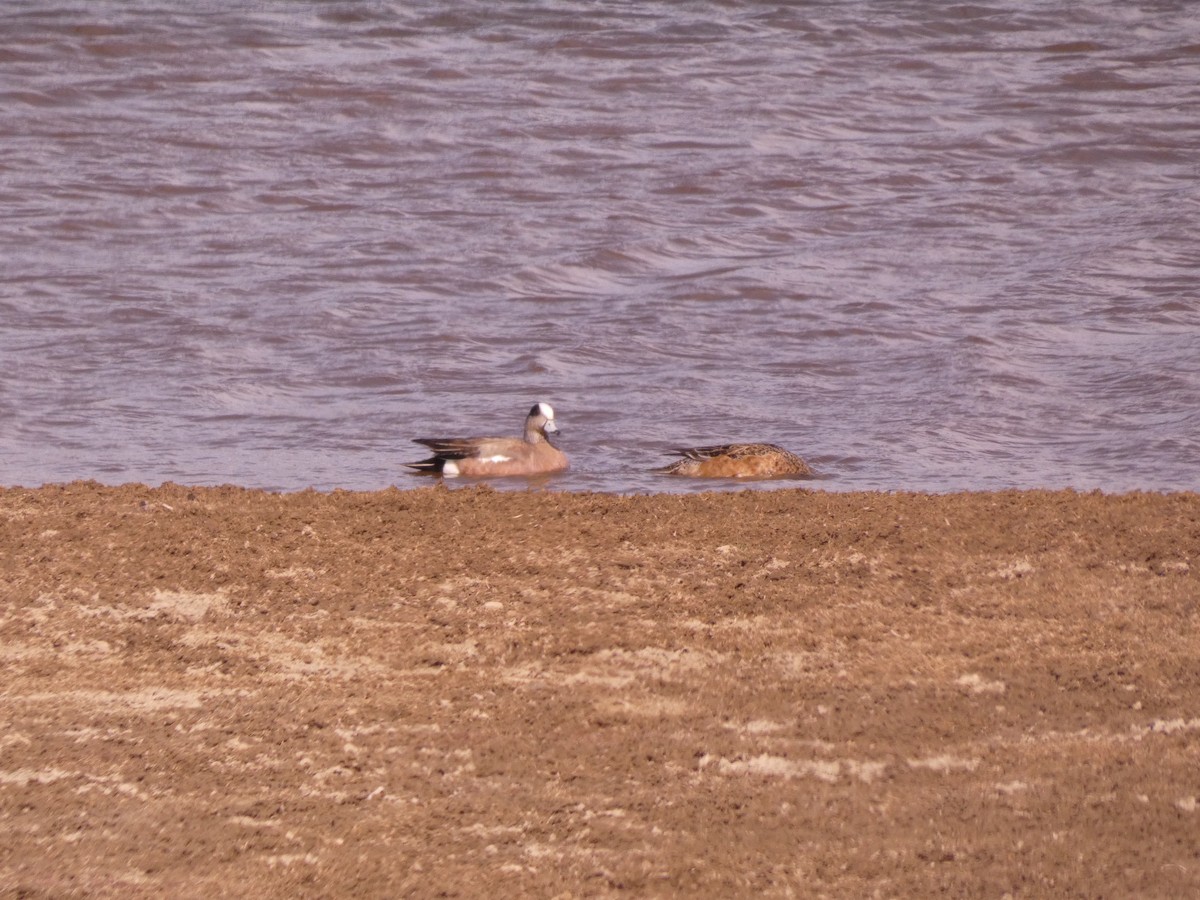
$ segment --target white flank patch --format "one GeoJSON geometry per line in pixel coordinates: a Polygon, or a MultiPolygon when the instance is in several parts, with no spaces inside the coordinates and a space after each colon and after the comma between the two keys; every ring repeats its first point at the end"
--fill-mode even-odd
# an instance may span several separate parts
{"type": "Polygon", "coordinates": [[[458,476],[460,473],[459,466],[455,461],[444,461],[442,472],[443,476],[451,477],[458,476]]]}

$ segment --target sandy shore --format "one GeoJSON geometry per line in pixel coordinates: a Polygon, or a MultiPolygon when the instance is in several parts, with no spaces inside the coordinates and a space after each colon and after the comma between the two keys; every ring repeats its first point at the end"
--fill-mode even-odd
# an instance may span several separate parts
{"type": "Polygon", "coordinates": [[[237,489],[80,485],[0,490],[2,692],[0,698],[0,895],[29,897],[576,896],[1197,896],[1200,879],[1200,497],[1017,492],[941,496],[793,491],[630,497],[459,489],[280,495],[237,489]]]}

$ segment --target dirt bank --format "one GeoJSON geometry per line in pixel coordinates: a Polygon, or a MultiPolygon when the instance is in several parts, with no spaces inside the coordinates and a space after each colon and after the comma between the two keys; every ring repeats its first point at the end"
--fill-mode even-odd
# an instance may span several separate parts
{"type": "Polygon", "coordinates": [[[793,491],[630,497],[462,489],[277,495],[250,490],[73,486],[0,490],[0,657],[0,894],[7,896],[592,896],[605,894],[707,896],[1189,896],[1200,892],[1200,497],[1021,492],[941,496],[793,491]]]}

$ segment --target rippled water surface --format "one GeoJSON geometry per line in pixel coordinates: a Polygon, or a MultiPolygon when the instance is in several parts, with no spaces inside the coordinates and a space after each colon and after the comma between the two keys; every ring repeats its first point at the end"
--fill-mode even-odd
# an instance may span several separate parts
{"type": "Polygon", "coordinates": [[[551,484],[565,490],[695,490],[697,485],[648,473],[672,446],[743,439],[776,441],[809,458],[826,488],[964,489],[1053,486],[1200,490],[1200,8],[1189,2],[945,4],[843,0],[835,3],[368,3],[162,4],[9,2],[0,22],[0,484],[33,484],[74,479],[357,489],[420,484],[399,465],[422,456],[411,437],[516,433],[534,400],[554,403],[574,470],[551,484]]]}

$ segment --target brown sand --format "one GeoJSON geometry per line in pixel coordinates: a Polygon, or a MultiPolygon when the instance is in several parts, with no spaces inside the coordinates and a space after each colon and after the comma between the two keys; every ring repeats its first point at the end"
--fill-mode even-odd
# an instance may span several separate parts
{"type": "Polygon", "coordinates": [[[589,896],[1197,896],[1200,884],[1200,496],[1007,492],[944,496],[786,491],[640,497],[490,491],[486,488],[282,495],[237,489],[79,485],[0,490],[2,692],[0,699],[0,895],[28,897],[589,896]]]}

